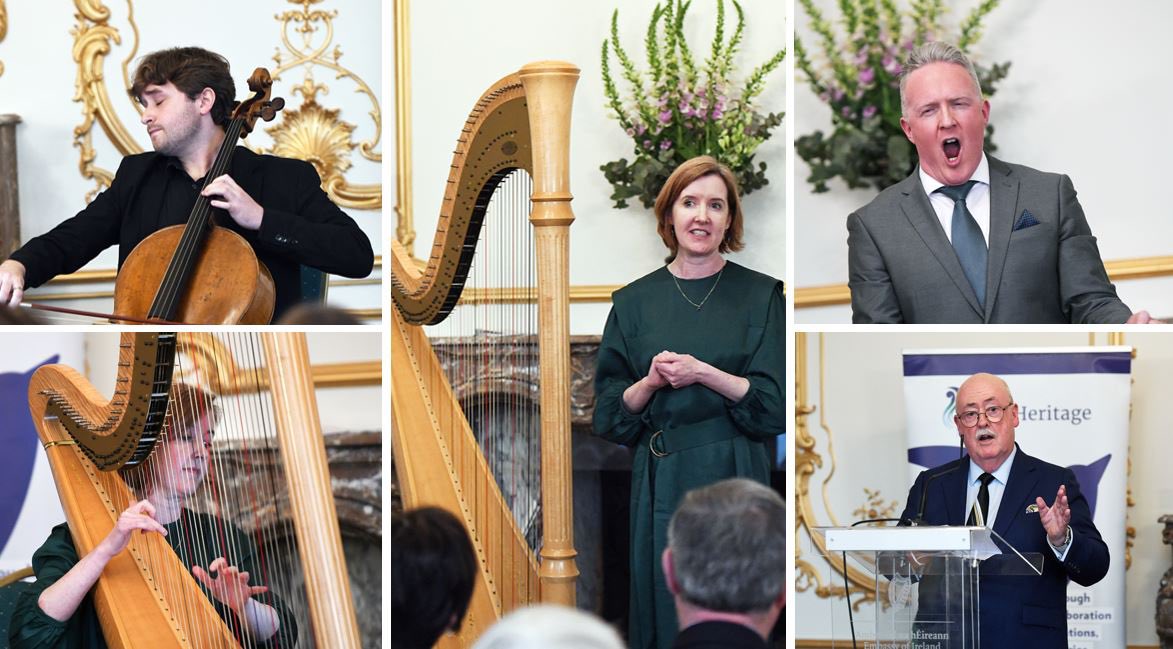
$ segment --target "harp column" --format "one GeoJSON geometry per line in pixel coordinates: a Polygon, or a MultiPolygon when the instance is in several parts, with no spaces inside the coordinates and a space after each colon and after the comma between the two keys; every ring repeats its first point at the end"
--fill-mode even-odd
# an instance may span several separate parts
{"type": "Polygon", "coordinates": [[[518,73],[525,90],[533,144],[533,207],[530,218],[534,228],[540,302],[538,306],[539,352],[541,357],[540,394],[543,522],[544,536],[539,573],[542,601],[575,605],[575,581],[578,576],[573,539],[570,399],[569,309],[569,228],[574,219],[569,188],[569,143],[571,105],[580,70],[568,62],[544,61],[525,65],[518,73]]]}
{"type": "Polygon", "coordinates": [[[312,381],[309,375],[310,361],[304,333],[276,333],[263,336],[273,400],[273,414],[278,434],[297,536],[302,550],[300,554],[314,635],[318,646],[342,649],[358,649],[361,644],[342,546],[337,514],[330,485],[331,481],[312,381]],[[325,489],[313,487],[325,484],[325,489]]]}

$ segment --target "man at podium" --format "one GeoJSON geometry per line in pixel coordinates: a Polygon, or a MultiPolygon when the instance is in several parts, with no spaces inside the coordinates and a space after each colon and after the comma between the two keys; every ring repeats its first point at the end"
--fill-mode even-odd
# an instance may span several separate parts
{"type": "MultiPolygon", "coordinates": [[[[1015,430],[1019,423],[1019,410],[1005,381],[991,374],[975,374],[964,381],[957,394],[955,424],[969,456],[921,473],[912,486],[902,518],[928,525],[973,525],[989,527],[1020,552],[1043,555],[1042,576],[984,576],[980,583],[980,636],[982,647],[1028,647],[1043,649],[1067,647],[1066,595],[1068,579],[1089,587],[1104,578],[1109,566],[1109,551],[1094,524],[1088,504],[1072,471],[1027,455],[1015,444],[1015,430]]],[[[926,590],[922,583],[922,613],[926,590]]]]}

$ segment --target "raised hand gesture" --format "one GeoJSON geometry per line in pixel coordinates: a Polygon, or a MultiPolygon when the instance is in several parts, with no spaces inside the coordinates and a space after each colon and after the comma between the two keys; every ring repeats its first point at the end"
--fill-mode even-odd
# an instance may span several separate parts
{"type": "Polygon", "coordinates": [[[1062,546],[1066,541],[1068,528],[1071,518],[1071,512],[1066,493],[1065,485],[1060,485],[1054,503],[1048,507],[1042,497],[1036,497],[1036,504],[1038,508],[1040,521],[1046,532],[1048,539],[1052,546],[1062,546]]]}

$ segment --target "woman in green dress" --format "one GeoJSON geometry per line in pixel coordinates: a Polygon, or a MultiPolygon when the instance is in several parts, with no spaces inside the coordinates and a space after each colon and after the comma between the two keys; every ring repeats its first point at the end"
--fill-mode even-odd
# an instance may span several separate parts
{"type": "Polygon", "coordinates": [[[251,539],[235,526],[207,514],[196,513],[184,507],[184,500],[196,492],[207,474],[213,427],[218,413],[213,396],[188,384],[173,384],[162,436],[153,454],[139,466],[122,469],[123,478],[141,499],[122,512],[114,528],[89,554],[79,558],[67,524],[58,524],[32,558],[37,581],[19,597],[8,629],[12,649],[29,648],[106,648],[93,601],[92,590],[108,561],[126,549],[133,532],[163,534],[184,565],[188,566],[219,614],[245,646],[294,647],[298,631],[289,610],[264,586],[255,585],[258,562],[257,550],[251,539]]]}
{"type": "Polygon", "coordinates": [[[605,439],[635,447],[632,474],[629,644],[633,649],[670,648],[678,629],[673,599],[665,584],[661,563],[670,518],[685,492],[730,477],[747,477],[768,484],[770,465],[765,443],[784,431],[784,303],[782,282],[724,259],[721,254],[740,250],[743,222],[735,177],[712,157],[702,156],[685,162],[671,174],[655,203],[659,234],[671,253],[668,264],[615,292],[599,351],[595,385],[594,431],[605,439]]]}

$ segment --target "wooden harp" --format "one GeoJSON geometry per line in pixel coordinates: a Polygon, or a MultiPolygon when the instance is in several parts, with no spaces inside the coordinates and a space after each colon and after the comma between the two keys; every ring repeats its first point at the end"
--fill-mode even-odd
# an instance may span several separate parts
{"type": "MultiPolygon", "coordinates": [[[[79,557],[88,554],[110,532],[122,510],[137,499],[115,469],[147,459],[166,430],[163,425],[171,380],[203,379],[203,389],[215,395],[254,392],[263,384],[271,398],[268,406],[284,466],[298,468],[284,473],[292,515],[292,533],[302,550],[299,559],[305,582],[306,619],[298,620],[299,646],[336,647],[360,647],[334,504],[303,334],[264,334],[248,343],[258,356],[263,352],[266,374],[233,376],[215,372],[215,367],[176,365],[175,358],[217,342],[211,334],[125,333],[121,334],[115,395],[107,400],[77,370],[61,365],[42,366],[34,374],[28,388],[31,414],[47,454],[79,557]]],[[[162,535],[134,533],[128,548],[108,563],[94,589],[94,603],[107,643],[112,647],[247,647],[223,621],[162,535]]]]}
{"type": "MultiPolygon", "coordinates": [[[[441,640],[444,646],[467,646],[496,619],[513,608],[538,600],[574,605],[576,575],[571,508],[569,305],[568,293],[569,226],[574,217],[569,205],[569,143],[571,104],[580,70],[570,63],[549,61],[530,64],[498,81],[479,98],[459,137],[429,258],[422,269],[399,243],[392,240],[392,401],[394,458],[405,507],[433,505],[448,509],[466,523],[482,567],[460,638],[441,640]],[[459,304],[473,301],[530,304],[536,313],[536,331],[510,338],[524,345],[536,339],[539,359],[540,462],[541,538],[536,554],[524,533],[482,447],[487,444],[481,431],[475,430],[422,326],[442,322],[459,304]],[[522,198],[533,208],[518,219],[532,239],[537,278],[532,291],[497,285],[473,292],[464,286],[475,261],[493,253],[476,248],[495,195],[507,177],[522,170],[532,179],[532,193],[522,198]]],[[[520,387],[518,401],[529,401],[533,392],[520,387]]]]}

